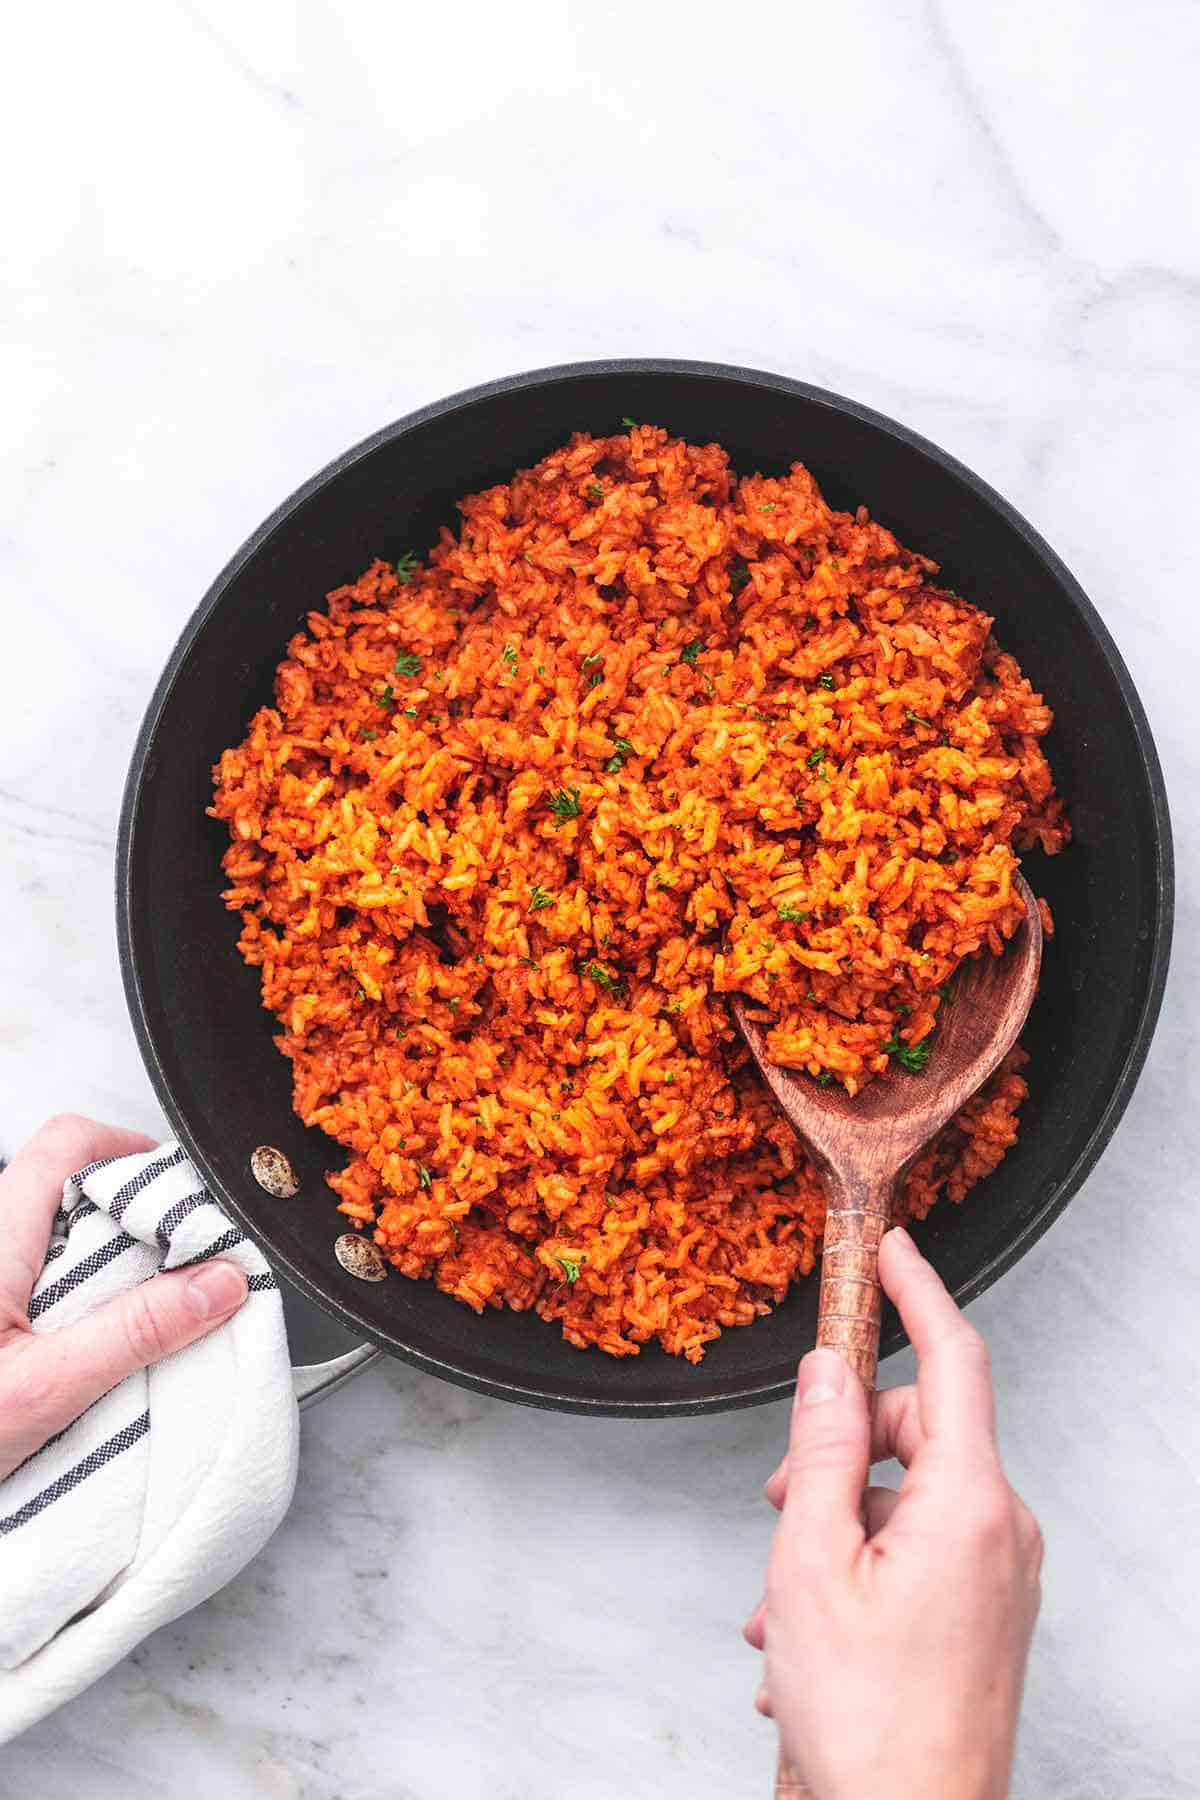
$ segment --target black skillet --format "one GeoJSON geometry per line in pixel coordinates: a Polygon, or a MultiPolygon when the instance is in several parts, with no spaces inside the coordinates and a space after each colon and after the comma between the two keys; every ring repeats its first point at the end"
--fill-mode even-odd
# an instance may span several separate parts
{"type": "MultiPolygon", "coordinates": [[[[218,900],[225,829],[205,817],[212,763],[271,693],[273,671],[302,615],[376,556],[423,549],[456,520],[455,500],[531,464],[578,429],[606,435],[628,416],[727,447],[737,470],[777,472],[803,459],[836,507],[864,504],[907,544],[939,559],[947,582],[996,616],[998,636],[1053,704],[1057,721],[1048,747],[1060,789],[1069,797],[1076,841],[1057,859],[1027,858],[1028,879],[1050,900],[1058,925],[1027,1034],[1032,1089],[1017,1148],[962,1206],[939,1206],[916,1235],[961,1302],[979,1294],[1025,1253],[1079,1188],[1116,1126],[1144,1062],[1166,980],[1173,904],[1172,846],[1165,790],[1149,726],[1128,673],[1101,619],[1056,555],[1010,506],[954,459],[894,422],[838,396],[770,374],[698,363],[641,360],[558,367],[499,380],[420,410],[351,450],[307,483],[252,536],[216,580],[184,631],[153,696],[137,742],[124,799],[116,866],[120,955],[135,1032],[164,1110],[215,1194],[302,1290],[363,1337],[436,1375],[507,1399],[569,1411],[642,1417],[723,1409],[775,1399],[789,1391],[798,1355],[814,1342],[818,1281],[802,1281],[771,1316],[720,1338],[697,1367],[650,1349],[623,1361],[573,1349],[535,1315],[475,1314],[422,1282],[360,1283],[340,1268],[331,1250],[342,1223],[321,1175],[341,1158],[335,1144],[296,1121],[289,1104],[290,1067],[272,1046],[273,1021],[259,1006],[257,978],[235,954],[236,922],[218,900]],[[298,1200],[271,1200],[251,1180],[246,1158],[260,1142],[284,1148],[303,1179],[298,1200]]],[[[895,1318],[885,1319],[883,1354],[904,1343],[895,1318]]]]}

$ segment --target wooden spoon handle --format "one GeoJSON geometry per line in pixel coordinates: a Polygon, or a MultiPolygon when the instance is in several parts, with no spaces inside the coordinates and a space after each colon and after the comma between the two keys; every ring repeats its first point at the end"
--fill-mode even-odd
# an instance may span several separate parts
{"type": "Polygon", "coordinates": [[[828,1169],[824,1178],[828,1204],[825,1232],[816,1344],[836,1349],[859,1376],[869,1396],[874,1392],[880,1331],[881,1303],[877,1266],[880,1241],[888,1227],[897,1177],[890,1172],[885,1175],[847,1174],[828,1169]]]}
{"type": "Polygon", "coordinates": [[[775,1793],[775,1800],[800,1800],[806,1796],[812,1796],[812,1790],[802,1780],[795,1770],[781,1758],[777,1766],[775,1793]]]}

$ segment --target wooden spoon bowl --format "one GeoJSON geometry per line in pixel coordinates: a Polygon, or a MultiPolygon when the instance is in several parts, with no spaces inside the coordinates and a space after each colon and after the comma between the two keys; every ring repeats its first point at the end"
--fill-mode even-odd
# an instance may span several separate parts
{"type": "Polygon", "coordinates": [[[816,1343],[837,1349],[873,1392],[878,1355],[881,1307],[877,1267],[878,1245],[889,1224],[895,1191],[920,1152],[952,1119],[1010,1052],[1025,1022],[1036,991],[1042,951],[1042,927],[1036,900],[1022,875],[1013,882],[1025,903],[1025,917],[1003,956],[981,954],[962,965],[941,1008],[929,1060],[920,1074],[910,1074],[894,1062],[854,1097],[839,1084],[822,1087],[807,1076],[771,1064],[755,1004],[735,996],[733,1014],[766,1083],[811,1153],[828,1198],[816,1343]]]}

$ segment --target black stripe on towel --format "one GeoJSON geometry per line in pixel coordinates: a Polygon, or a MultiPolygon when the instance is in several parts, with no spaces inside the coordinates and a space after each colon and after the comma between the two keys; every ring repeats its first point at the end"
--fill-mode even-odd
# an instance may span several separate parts
{"type": "Polygon", "coordinates": [[[122,1232],[115,1236],[34,1297],[28,1308],[28,1316],[31,1321],[39,1317],[60,1299],[80,1286],[132,1246],[137,1241],[122,1232]]]}
{"type": "Polygon", "coordinates": [[[184,1151],[177,1146],[171,1155],[157,1159],[148,1164],[136,1175],[119,1189],[105,1208],[113,1219],[119,1221],[130,1202],[163,1173],[172,1168],[177,1167],[185,1161],[184,1151]]]}
{"type": "Polygon", "coordinates": [[[93,1175],[117,1159],[109,1157],[98,1160],[86,1166],[77,1172],[70,1178],[72,1183],[81,1188],[84,1182],[93,1175]]]}
{"type": "Polygon", "coordinates": [[[50,1484],[14,1513],[0,1519],[0,1535],[6,1535],[35,1517],[56,1500],[68,1493],[126,1449],[132,1447],[149,1430],[150,1414],[148,1408],[140,1417],[124,1427],[50,1484]]]}
{"type": "Polygon", "coordinates": [[[210,1203],[210,1196],[203,1188],[182,1198],[169,1208],[159,1221],[155,1233],[159,1246],[164,1253],[170,1248],[171,1235],[183,1220],[201,1207],[210,1203]]]}
{"type": "Polygon", "coordinates": [[[278,1286],[274,1276],[269,1271],[248,1276],[248,1288],[250,1292],[273,1290],[278,1286]]]}
{"type": "Polygon", "coordinates": [[[221,1255],[241,1245],[244,1241],[243,1234],[236,1228],[231,1228],[211,1243],[203,1250],[177,1263],[170,1264],[171,1268],[187,1268],[221,1255]]]}

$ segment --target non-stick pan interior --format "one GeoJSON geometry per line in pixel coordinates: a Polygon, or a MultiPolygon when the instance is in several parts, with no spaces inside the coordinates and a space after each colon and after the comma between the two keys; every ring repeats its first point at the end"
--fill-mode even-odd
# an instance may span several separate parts
{"type": "MultiPolygon", "coordinates": [[[[653,1413],[727,1406],[782,1393],[815,1332],[817,1280],[802,1282],[770,1317],[721,1337],[696,1367],[651,1349],[621,1362],[571,1348],[533,1314],[473,1313],[422,1282],[359,1283],[340,1270],[331,1251],[342,1222],[322,1174],[341,1160],[337,1147],[290,1112],[290,1067],[272,1047],[273,1020],[259,1007],[257,978],[235,954],[236,921],[219,902],[225,829],[205,817],[212,763],[271,694],[273,671],[303,615],[374,558],[427,547],[456,517],[455,500],[536,460],[575,431],[614,432],[625,415],[727,447],[737,470],[777,472],[802,459],[837,506],[864,504],[908,544],[940,560],[948,583],[996,616],[996,632],[1057,712],[1048,750],[1060,788],[1069,798],[1076,841],[1061,857],[1026,859],[1031,885],[1050,900],[1057,925],[1028,1034],[1031,1091],[1017,1148],[959,1207],[941,1205],[917,1234],[954,1292],[969,1298],[1021,1255],[1082,1179],[1128,1098],[1156,1016],[1170,931],[1170,843],[1157,760],[1129,677],[1079,589],[1027,526],[950,459],[885,420],[824,393],[751,373],[688,365],[608,364],[515,378],[420,413],[347,455],[284,506],[220,576],[185,633],[149,710],[127,788],[118,866],[119,919],[127,989],[143,1050],[166,1111],[221,1199],[311,1294],[391,1350],[456,1379],[511,1397],[574,1409],[653,1413]],[[302,1175],[302,1195],[289,1203],[265,1197],[247,1172],[249,1150],[265,1141],[285,1149],[302,1175]]],[[[886,1349],[902,1341],[889,1320],[886,1349]]]]}

